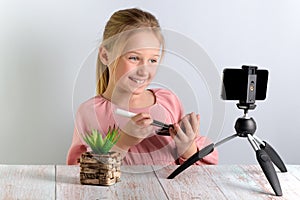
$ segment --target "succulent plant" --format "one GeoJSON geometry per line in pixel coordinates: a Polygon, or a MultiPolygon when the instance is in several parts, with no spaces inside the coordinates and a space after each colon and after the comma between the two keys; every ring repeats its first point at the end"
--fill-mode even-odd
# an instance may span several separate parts
{"type": "Polygon", "coordinates": [[[116,143],[120,137],[119,128],[116,128],[114,124],[113,128],[112,129],[110,125],[107,134],[103,139],[102,134],[95,129],[94,130],[93,128],[91,133],[87,133],[86,136],[83,137],[84,141],[90,146],[93,152],[93,153],[98,154],[108,153],[110,150],[116,143]]]}

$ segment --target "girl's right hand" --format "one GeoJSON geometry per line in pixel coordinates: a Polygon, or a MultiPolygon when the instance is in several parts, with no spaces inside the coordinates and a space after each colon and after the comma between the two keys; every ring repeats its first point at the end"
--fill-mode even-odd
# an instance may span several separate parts
{"type": "Polygon", "coordinates": [[[143,139],[154,133],[155,128],[150,124],[154,121],[153,120],[150,115],[151,114],[145,113],[140,113],[132,117],[128,122],[122,129],[121,127],[121,135],[119,140],[118,141],[117,145],[122,148],[122,149],[127,150],[132,146],[139,144],[143,139]]]}

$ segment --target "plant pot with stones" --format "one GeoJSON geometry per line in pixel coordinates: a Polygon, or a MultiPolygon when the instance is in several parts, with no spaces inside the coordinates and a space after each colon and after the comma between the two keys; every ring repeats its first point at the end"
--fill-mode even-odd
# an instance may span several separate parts
{"type": "Polygon", "coordinates": [[[109,127],[107,135],[103,138],[101,133],[94,128],[91,133],[86,134],[83,138],[85,142],[89,145],[93,152],[86,152],[81,155],[80,162],[80,183],[90,185],[102,185],[107,186],[112,185],[120,181],[121,171],[120,172],[121,162],[121,155],[116,152],[110,152],[111,148],[113,147],[120,137],[119,128],[112,127],[114,128],[109,127]]]}

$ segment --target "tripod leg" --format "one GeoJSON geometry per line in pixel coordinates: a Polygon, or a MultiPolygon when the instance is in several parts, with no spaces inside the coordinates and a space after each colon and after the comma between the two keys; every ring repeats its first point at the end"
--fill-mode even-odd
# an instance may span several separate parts
{"type": "Polygon", "coordinates": [[[256,141],[260,144],[260,148],[262,149],[268,154],[272,161],[278,168],[281,172],[287,172],[286,166],[285,165],[280,157],[277,153],[272,147],[272,146],[267,143],[267,142],[260,140],[257,136],[253,136],[256,141]]]}
{"type": "Polygon", "coordinates": [[[173,179],[175,177],[187,168],[196,162],[212,152],[214,149],[214,145],[213,143],[205,147],[199,151],[197,152],[193,155],[181,165],[173,172],[166,178],[170,179],[173,179]]]}
{"type": "Polygon", "coordinates": [[[277,196],[282,196],[282,192],[280,184],[275,170],[270,158],[267,153],[263,150],[258,148],[258,146],[256,149],[254,144],[256,143],[253,137],[249,134],[248,137],[249,142],[252,144],[253,147],[256,151],[256,157],[266,177],[270,184],[276,195],[277,196]]]}
{"type": "Polygon", "coordinates": [[[281,188],[277,175],[273,166],[270,158],[267,153],[263,150],[257,150],[256,153],[257,159],[262,169],[268,180],[274,191],[277,197],[278,196],[282,196],[282,192],[281,188]]]}
{"type": "Polygon", "coordinates": [[[172,174],[168,176],[168,179],[172,179],[187,168],[196,162],[212,152],[214,149],[214,147],[218,146],[238,136],[238,134],[233,134],[235,135],[232,135],[223,139],[215,144],[213,144],[213,143],[205,147],[197,152],[193,155],[180,166],[173,172],[172,173],[172,174]]]}
{"type": "Polygon", "coordinates": [[[215,147],[219,146],[228,141],[238,136],[238,134],[234,134],[230,136],[223,139],[215,144],[215,147]]]}

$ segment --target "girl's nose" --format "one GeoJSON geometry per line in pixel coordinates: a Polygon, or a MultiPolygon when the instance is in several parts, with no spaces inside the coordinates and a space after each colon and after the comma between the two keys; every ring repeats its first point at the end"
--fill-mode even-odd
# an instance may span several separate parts
{"type": "Polygon", "coordinates": [[[146,59],[141,59],[139,65],[139,66],[144,67],[148,66],[146,65],[148,64],[146,59]]]}
{"type": "Polygon", "coordinates": [[[137,74],[140,76],[147,76],[147,69],[146,65],[142,65],[138,67],[137,74]]]}

